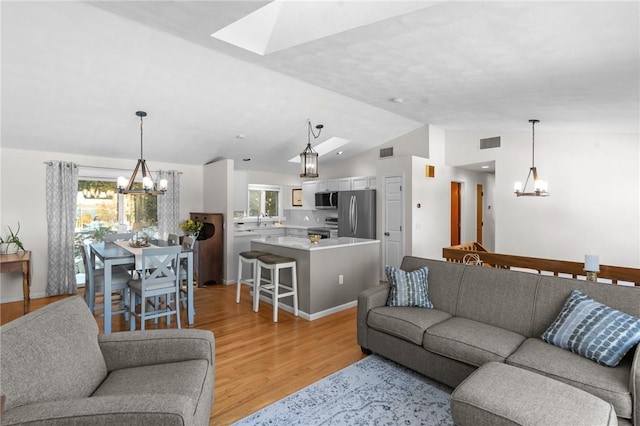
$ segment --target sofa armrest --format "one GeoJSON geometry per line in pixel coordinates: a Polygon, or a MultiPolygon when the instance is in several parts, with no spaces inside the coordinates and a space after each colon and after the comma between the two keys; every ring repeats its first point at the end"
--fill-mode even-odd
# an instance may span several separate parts
{"type": "Polygon", "coordinates": [[[385,306],[388,296],[390,285],[388,284],[381,284],[362,291],[358,296],[357,313],[357,340],[359,345],[364,349],[368,349],[367,334],[367,321],[368,313],[371,309],[376,307],[385,306]]]}
{"type": "Polygon", "coordinates": [[[98,335],[98,342],[103,354],[108,371],[138,366],[159,364],[199,359],[206,359],[212,366],[215,359],[215,344],[213,332],[207,330],[187,329],[166,329],[164,330],[157,330],[122,332],[98,335]]]}
{"type": "Polygon", "coordinates": [[[634,412],[632,413],[634,426],[640,426],[640,394],[639,396],[640,388],[640,346],[636,345],[635,352],[631,368],[630,377],[630,384],[629,384],[632,400],[632,405],[634,408],[634,412]]]}
{"type": "Polygon", "coordinates": [[[83,424],[92,425],[157,424],[182,426],[192,424],[194,406],[189,397],[178,395],[162,395],[126,395],[82,398],[78,399],[51,401],[19,406],[5,411],[2,420],[2,426],[23,424],[55,426],[56,425],[83,424]]]}

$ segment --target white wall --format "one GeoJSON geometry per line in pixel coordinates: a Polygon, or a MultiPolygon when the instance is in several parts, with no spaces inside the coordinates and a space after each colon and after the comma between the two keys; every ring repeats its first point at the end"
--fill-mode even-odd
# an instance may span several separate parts
{"type": "Polygon", "coordinates": [[[233,270],[235,261],[229,254],[234,252],[233,247],[234,241],[233,234],[234,182],[234,160],[223,160],[212,163],[203,166],[203,179],[202,194],[204,213],[222,213],[224,221],[224,229],[223,240],[224,250],[223,281],[227,281],[229,271],[233,270]]]}
{"type": "Polygon", "coordinates": [[[513,182],[524,181],[531,163],[531,132],[514,133],[446,131],[447,164],[452,165],[496,160],[495,188],[492,210],[495,218],[495,252],[582,262],[586,253],[599,255],[601,264],[640,268],[640,142],[638,134],[574,134],[546,133],[539,126],[536,130],[536,166],[541,177],[549,182],[550,197],[516,197],[513,193],[513,182]],[[502,136],[502,148],[479,151],[479,139],[498,135],[502,136]]]}
{"type": "MultiPolygon", "coordinates": [[[[0,234],[5,235],[8,226],[15,230],[18,220],[21,224],[20,237],[27,249],[32,251],[32,274],[31,297],[35,298],[44,297],[47,283],[47,262],[48,258],[46,208],[46,170],[44,162],[50,160],[72,161],[85,166],[122,168],[130,174],[135,166],[135,159],[125,160],[47,152],[0,148],[0,234]]],[[[202,209],[202,167],[177,164],[155,162],[150,160],[149,165],[152,170],[163,169],[174,169],[182,172],[181,179],[180,217],[188,218],[189,212],[202,209]]],[[[6,274],[0,274],[0,303],[22,300],[22,279],[20,274],[6,274]]]]}

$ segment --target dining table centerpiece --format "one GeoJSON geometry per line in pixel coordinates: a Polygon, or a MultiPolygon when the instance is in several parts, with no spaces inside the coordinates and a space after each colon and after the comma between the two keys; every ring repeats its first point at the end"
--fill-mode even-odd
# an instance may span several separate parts
{"type": "Polygon", "coordinates": [[[180,224],[180,227],[184,232],[186,236],[193,236],[196,240],[203,226],[202,222],[191,220],[193,219],[188,219],[180,224]]]}

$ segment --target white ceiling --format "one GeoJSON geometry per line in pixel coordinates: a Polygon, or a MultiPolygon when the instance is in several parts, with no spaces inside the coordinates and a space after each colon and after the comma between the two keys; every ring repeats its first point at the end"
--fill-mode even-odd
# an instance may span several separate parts
{"type": "MultiPolygon", "coordinates": [[[[530,132],[529,118],[541,119],[536,131],[639,133],[640,121],[640,12],[639,1],[567,2],[498,1],[490,2],[429,2],[418,10],[263,55],[259,55],[211,37],[213,33],[269,3],[244,1],[42,1],[2,1],[2,146],[9,147],[135,159],[139,153],[138,110],[146,110],[144,155],[153,169],[153,161],[201,165],[220,158],[233,158],[238,168],[296,173],[298,166],[286,161],[303,150],[307,139],[307,120],[325,125],[318,143],[335,136],[351,140],[341,157],[329,153],[320,163],[337,162],[430,123],[448,129],[530,132]],[[402,103],[390,102],[391,98],[404,98],[402,103]]],[[[355,2],[364,9],[383,6],[384,1],[355,2]]],[[[303,16],[312,22],[316,15],[303,16]]]]}

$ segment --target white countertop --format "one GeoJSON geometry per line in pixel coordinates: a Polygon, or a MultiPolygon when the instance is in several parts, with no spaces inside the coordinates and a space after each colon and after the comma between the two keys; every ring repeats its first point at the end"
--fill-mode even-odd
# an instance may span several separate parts
{"type": "Polygon", "coordinates": [[[311,243],[307,238],[264,236],[250,240],[253,242],[258,242],[271,245],[302,250],[307,250],[311,251],[361,245],[379,243],[380,241],[376,240],[357,238],[341,237],[333,239],[322,239],[316,244],[311,243]]]}
{"type": "MultiPolygon", "coordinates": [[[[266,225],[268,226],[254,227],[240,227],[236,226],[234,230],[234,236],[249,236],[253,235],[257,237],[261,232],[269,230],[280,229],[284,230],[289,229],[301,229],[306,230],[311,226],[287,225],[266,225]]],[[[320,227],[319,225],[315,227],[320,227]]]]}

